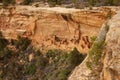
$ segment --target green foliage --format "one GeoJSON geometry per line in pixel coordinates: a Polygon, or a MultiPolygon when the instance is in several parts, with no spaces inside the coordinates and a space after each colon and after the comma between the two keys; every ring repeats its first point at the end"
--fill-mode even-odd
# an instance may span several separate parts
{"type": "Polygon", "coordinates": [[[113,5],[113,0],[105,0],[105,3],[111,5],[113,5]]]}
{"type": "Polygon", "coordinates": [[[86,65],[88,68],[93,70],[95,66],[95,65],[99,64],[101,57],[104,46],[104,41],[95,42],[97,41],[95,41],[93,45],[91,51],[90,49],[88,56],[89,54],[89,59],[88,57],[89,61],[85,63],[87,64],[86,65]]]}
{"type": "Polygon", "coordinates": [[[72,3],[74,4],[74,8],[76,5],[78,0],[72,0],[72,3]]]}
{"type": "Polygon", "coordinates": [[[41,54],[42,55],[36,56],[36,66],[37,66],[42,69],[43,68],[48,64],[48,60],[41,54]]]}
{"type": "Polygon", "coordinates": [[[88,3],[93,6],[99,1],[97,0],[88,0],[88,3]]]}
{"type": "Polygon", "coordinates": [[[58,76],[58,80],[67,80],[67,76],[69,75],[71,71],[67,69],[63,69],[59,72],[58,76]]]}
{"type": "Polygon", "coordinates": [[[78,48],[74,48],[72,52],[71,50],[71,52],[68,56],[68,60],[70,64],[75,65],[78,65],[81,61],[82,63],[82,61],[84,58],[85,57],[81,54],[79,52],[77,49],[78,48]],[[73,63],[74,63],[75,64],[73,64],[73,63]]]}
{"type": "Polygon", "coordinates": [[[2,0],[3,4],[3,6],[8,6],[10,4],[15,4],[15,0],[2,0]]]}
{"type": "Polygon", "coordinates": [[[52,7],[56,6],[57,3],[53,0],[48,0],[49,5],[52,7]]]}
{"type": "Polygon", "coordinates": [[[52,7],[57,6],[55,5],[60,5],[63,0],[48,0],[49,5],[52,7]]]}
{"type": "Polygon", "coordinates": [[[113,0],[113,5],[119,5],[120,0],[113,0]]]}
{"type": "Polygon", "coordinates": [[[10,2],[11,4],[15,4],[15,0],[11,0],[10,2]]]}
{"type": "Polygon", "coordinates": [[[25,5],[29,5],[33,0],[24,0],[23,4],[25,5]]]}
{"type": "Polygon", "coordinates": [[[8,42],[6,39],[0,39],[0,51],[4,49],[6,46],[8,42]]]}
{"type": "Polygon", "coordinates": [[[21,53],[24,51],[20,50],[18,49],[20,48],[16,48],[16,51],[15,49],[13,50],[9,47],[13,47],[17,45],[15,45],[16,42],[20,43],[19,42],[21,43],[19,44],[19,46],[27,43],[27,45],[29,41],[25,39],[21,39],[24,40],[25,42],[22,41],[23,42],[20,42],[21,40],[20,41],[18,40],[12,40],[13,43],[11,44],[12,43],[8,42],[8,40],[4,38],[4,35],[3,37],[1,32],[0,34],[0,72],[2,69],[1,75],[0,73],[0,78],[3,80],[7,80],[5,79],[12,80],[22,80],[22,78],[24,74],[23,72],[26,71],[26,73],[33,74],[35,69],[35,67],[30,65],[26,67],[28,68],[27,69],[25,68],[24,70],[24,68],[26,64],[24,64],[24,65],[20,63],[20,60],[27,62],[26,56],[27,57],[29,56],[24,53],[21,53]]]}
{"type": "MultiPolygon", "coordinates": [[[[100,56],[100,54],[102,53],[102,50],[104,46],[104,42],[102,41],[101,42],[96,42],[93,44],[92,50],[89,52],[90,57],[94,57],[94,58],[97,58],[97,56],[100,56]],[[94,55],[94,56],[93,56],[94,55]]],[[[97,61],[94,62],[98,62],[98,58],[97,61]]],[[[95,59],[96,60],[96,59],[95,59]]]]}
{"type": "Polygon", "coordinates": [[[8,5],[10,2],[10,0],[3,0],[3,4],[4,6],[8,6],[8,5]]]}
{"type": "Polygon", "coordinates": [[[109,25],[107,24],[105,24],[105,28],[107,32],[109,29],[109,25]]]}
{"type": "Polygon", "coordinates": [[[55,80],[53,79],[60,80],[67,80],[67,79],[69,75],[76,66],[82,62],[85,56],[81,54],[80,53],[77,49],[78,48],[75,48],[71,51],[67,52],[62,50],[48,50],[46,53],[42,54],[43,53],[39,50],[40,49],[36,50],[32,48],[27,46],[31,45],[31,40],[29,40],[28,38],[20,37],[19,35],[17,40],[13,40],[13,38],[10,43],[4,44],[9,41],[4,41],[6,40],[2,35],[1,33],[0,35],[0,43],[5,46],[1,46],[3,47],[0,51],[0,79],[5,80],[39,80],[37,79],[46,80],[55,80]],[[29,56],[32,52],[33,56],[33,57],[32,61],[29,61],[29,56]],[[4,38],[5,40],[3,40],[4,38]]]}
{"type": "Polygon", "coordinates": [[[76,9],[80,9],[84,8],[84,4],[80,3],[79,0],[72,0],[73,5],[76,9]]]}
{"type": "MultiPolygon", "coordinates": [[[[15,0],[2,0],[3,6],[7,6],[11,4],[14,5],[16,3],[15,0]]],[[[24,4],[25,2],[26,4],[31,1],[33,0],[24,0],[24,4]]]]}
{"type": "Polygon", "coordinates": [[[7,45],[8,44],[8,40],[4,38],[4,37],[0,31],[0,51],[4,49],[7,45]]]}
{"type": "Polygon", "coordinates": [[[26,66],[25,70],[25,74],[30,75],[34,75],[36,71],[36,67],[35,64],[30,63],[26,66]]]}
{"type": "Polygon", "coordinates": [[[41,56],[42,55],[43,56],[41,52],[39,51],[41,50],[36,50],[35,53],[36,56],[41,56]]]}
{"type": "Polygon", "coordinates": [[[50,59],[51,57],[51,59],[55,59],[56,57],[60,56],[60,52],[62,55],[62,51],[60,50],[54,49],[56,50],[48,50],[46,54],[45,55],[46,57],[50,59]]]}
{"type": "Polygon", "coordinates": [[[105,3],[108,5],[118,5],[120,1],[120,0],[105,0],[105,3]]]}
{"type": "Polygon", "coordinates": [[[4,61],[5,62],[8,57],[9,59],[12,55],[10,50],[6,47],[7,48],[5,48],[1,51],[0,52],[0,59],[4,61]]]}
{"type": "Polygon", "coordinates": [[[5,59],[5,57],[9,57],[10,56],[10,52],[8,48],[7,49],[8,41],[8,40],[4,38],[1,32],[0,33],[0,57],[1,59],[5,59]]]}
{"type": "Polygon", "coordinates": [[[111,0],[105,0],[105,4],[111,4],[112,3],[111,0]]]}
{"type": "Polygon", "coordinates": [[[18,35],[18,40],[14,41],[11,42],[17,47],[15,48],[19,48],[21,50],[26,50],[29,45],[31,44],[31,40],[30,39],[19,36],[18,35]]]}
{"type": "Polygon", "coordinates": [[[46,57],[49,58],[55,58],[57,51],[56,53],[56,49],[55,51],[53,50],[48,50],[47,54],[46,52],[46,57]]]}
{"type": "Polygon", "coordinates": [[[12,61],[6,64],[8,65],[5,67],[3,67],[2,71],[3,70],[1,78],[2,78],[2,80],[8,79],[11,80],[21,80],[23,78],[20,76],[24,76],[22,74],[23,66],[19,64],[14,61],[12,61]],[[6,76],[7,76],[7,77],[6,78],[6,76]]]}
{"type": "Polygon", "coordinates": [[[92,43],[96,40],[97,36],[94,36],[90,37],[90,39],[92,43]]]}
{"type": "Polygon", "coordinates": [[[79,53],[80,52],[76,49],[78,48],[74,48],[71,52],[65,52],[58,50],[49,50],[46,55],[50,62],[46,67],[47,68],[51,67],[51,69],[49,69],[50,71],[48,75],[46,75],[47,80],[53,80],[55,78],[58,80],[67,80],[67,78],[72,70],[72,69],[76,68],[74,67],[76,66],[82,62],[85,56],[79,53]]]}
{"type": "Polygon", "coordinates": [[[72,1],[74,4],[77,3],[78,0],[72,0],[72,1]]]}
{"type": "Polygon", "coordinates": [[[89,61],[88,62],[87,60],[86,65],[90,70],[92,70],[92,63],[89,61]]]}

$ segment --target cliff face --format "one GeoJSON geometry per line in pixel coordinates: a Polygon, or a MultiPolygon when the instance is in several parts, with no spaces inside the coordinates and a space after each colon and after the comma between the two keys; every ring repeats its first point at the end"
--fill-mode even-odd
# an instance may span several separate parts
{"type": "Polygon", "coordinates": [[[120,30],[119,32],[120,28],[120,22],[119,24],[120,16],[120,12],[118,12],[118,14],[113,17],[109,22],[108,25],[109,23],[110,28],[107,34],[106,39],[105,41],[107,45],[106,46],[106,52],[104,60],[103,72],[103,76],[102,80],[113,80],[111,79],[116,80],[120,80],[120,50],[119,52],[120,48],[120,38],[119,40],[120,36],[120,30]]]}
{"type": "Polygon", "coordinates": [[[119,43],[120,44],[119,40],[120,36],[120,22],[119,24],[120,16],[120,12],[118,12],[117,15],[116,15],[111,19],[104,24],[99,34],[90,51],[87,57],[83,62],[83,63],[78,66],[73,72],[69,78],[69,80],[120,80],[120,53],[119,49],[120,51],[120,47],[119,43]],[[105,46],[104,44],[104,48],[102,48],[102,51],[100,47],[103,45],[103,43],[101,44],[102,43],[100,42],[104,42],[105,46]],[[99,56],[99,51],[97,50],[101,50],[100,54],[99,56]],[[98,47],[97,48],[99,42],[100,46],[98,47]],[[94,63],[97,61],[98,64],[94,63]],[[96,44],[97,42],[97,46],[96,44]]]}
{"type": "MultiPolygon", "coordinates": [[[[101,26],[105,21],[107,18],[108,14],[110,11],[110,9],[108,8],[98,8],[91,10],[78,10],[74,9],[56,8],[39,8],[20,6],[16,6],[18,7],[13,7],[6,9],[1,9],[0,12],[0,25],[1,31],[2,31],[4,36],[10,39],[12,38],[16,38],[17,35],[21,35],[23,36],[30,37],[32,40],[34,45],[38,46],[36,47],[41,47],[44,49],[49,48],[49,49],[53,48],[62,49],[68,49],[68,50],[73,48],[77,46],[78,50],[84,53],[88,52],[89,48],[91,47],[91,43],[89,39],[91,35],[92,36],[95,36],[98,32],[101,26]]],[[[113,14],[114,14],[114,12],[110,13],[113,14]]]]}

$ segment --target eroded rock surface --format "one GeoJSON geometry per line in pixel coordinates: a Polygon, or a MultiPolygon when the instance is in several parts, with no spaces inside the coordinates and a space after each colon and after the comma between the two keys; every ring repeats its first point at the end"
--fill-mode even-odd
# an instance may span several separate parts
{"type": "MultiPolygon", "coordinates": [[[[18,35],[26,36],[31,38],[34,45],[37,45],[37,47],[48,48],[67,49],[72,49],[75,47],[77,47],[80,52],[84,53],[88,52],[89,48],[91,47],[91,43],[89,39],[91,35],[92,36],[95,36],[98,32],[102,24],[104,23],[108,16],[108,13],[110,13],[110,8],[103,8],[105,7],[96,8],[92,10],[82,10],[74,9],[58,8],[60,7],[54,8],[42,8],[38,7],[38,8],[27,6],[16,6],[18,7],[13,7],[6,9],[1,9],[0,12],[0,25],[1,31],[2,31],[4,36],[8,38],[16,38],[17,34],[18,35]]],[[[114,14],[113,10],[112,12],[111,10],[111,14],[114,14]]]]}
{"type": "MultiPolygon", "coordinates": [[[[102,28],[101,30],[96,41],[101,40],[103,39],[101,38],[105,38],[105,44],[104,51],[100,54],[104,55],[100,58],[101,61],[95,66],[94,67],[94,69],[90,70],[86,64],[88,60],[89,61],[92,59],[89,59],[89,54],[87,57],[83,62],[83,63],[78,66],[73,72],[69,78],[69,80],[120,80],[120,50],[119,52],[120,48],[120,44],[119,40],[120,36],[120,12],[118,12],[117,15],[116,15],[106,23],[106,26],[109,26],[109,29],[107,33],[104,33],[104,30],[102,28]],[[95,74],[96,71],[99,74],[95,74]],[[103,33],[101,33],[102,31],[103,33]],[[100,65],[101,64],[103,65],[100,65]],[[102,70],[99,70],[100,69],[102,70]]],[[[93,61],[91,65],[94,65],[94,62],[93,61]]],[[[102,26],[105,27],[105,25],[102,26]]],[[[96,54],[98,54],[97,52],[96,54]]]]}
{"type": "Polygon", "coordinates": [[[106,41],[106,45],[107,43],[106,48],[106,54],[104,59],[103,74],[103,79],[100,80],[120,80],[120,21],[119,23],[120,17],[120,12],[118,12],[118,14],[113,17],[109,22],[108,25],[109,23],[110,28],[108,34],[107,32],[106,41]]]}

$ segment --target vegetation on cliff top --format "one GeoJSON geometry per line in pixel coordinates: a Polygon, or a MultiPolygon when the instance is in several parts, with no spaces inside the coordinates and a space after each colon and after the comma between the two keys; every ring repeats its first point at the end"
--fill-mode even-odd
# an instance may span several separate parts
{"type": "MultiPolygon", "coordinates": [[[[111,6],[116,5],[114,6],[120,5],[120,0],[24,0],[21,4],[25,5],[29,5],[31,3],[36,1],[43,2],[43,3],[47,2],[49,5],[50,6],[55,7],[53,6],[64,4],[68,4],[68,5],[72,3],[72,6],[70,7],[81,8],[84,6],[105,6],[106,5],[111,6]]],[[[5,7],[6,6],[9,4],[15,4],[15,0],[2,0],[2,1],[5,7]]]]}

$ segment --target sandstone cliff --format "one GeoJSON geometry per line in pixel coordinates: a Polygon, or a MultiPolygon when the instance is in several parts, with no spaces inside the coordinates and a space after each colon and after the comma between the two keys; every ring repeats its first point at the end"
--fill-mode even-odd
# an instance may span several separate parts
{"type": "Polygon", "coordinates": [[[104,24],[99,34],[90,51],[89,52],[88,56],[87,57],[83,62],[82,64],[81,64],[77,67],[76,68],[73,72],[69,78],[69,80],[120,80],[120,53],[119,49],[120,51],[120,47],[119,43],[120,44],[119,40],[120,36],[120,22],[119,24],[120,16],[120,12],[118,12],[117,15],[116,15],[111,19],[105,23],[104,24]],[[101,46],[102,46],[104,45],[104,46],[102,49],[101,46]],[[104,43],[101,43],[102,42],[104,43]]]}
{"type": "MultiPolygon", "coordinates": [[[[66,49],[72,49],[75,47],[77,47],[80,52],[84,53],[88,52],[89,48],[91,47],[91,43],[89,39],[91,36],[95,36],[98,32],[102,24],[104,23],[108,16],[109,11],[110,13],[110,8],[106,8],[102,7],[91,10],[86,9],[86,10],[71,9],[59,8],[42,8],[38,7],[38,8],[27,6],[18,6],[16,7],[10,7],[7,9],[1,9],[0,12],[0,25],[1,31],[2,31],[4,36],[10,39],[12,38],[16,38],[17,34],[18,35],[26,36],[31,38],[34,45],[37,45],[37,47],[41,47],[43,49],[49,48],[66,49]]],[[[112,13],[110,14],[114,14],[113,10],[112,13]]]]}

